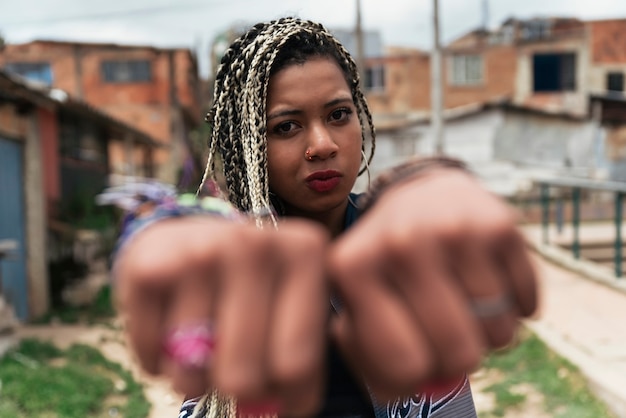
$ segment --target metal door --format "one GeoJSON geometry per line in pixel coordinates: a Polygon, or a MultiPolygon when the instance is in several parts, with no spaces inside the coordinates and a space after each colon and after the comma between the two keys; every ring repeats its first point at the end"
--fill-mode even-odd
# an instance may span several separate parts
{"type": "Polygon", "coordinates": [[[28,300],[26,266],[25,210],[23,164],[23,148],[21,143],[0,137],[0,247],[5,249],[0,251],[3,256],[0,260],[0,290],[6,302],[13,306],[18,317],[24,321],[28,316],[28,300]]]}

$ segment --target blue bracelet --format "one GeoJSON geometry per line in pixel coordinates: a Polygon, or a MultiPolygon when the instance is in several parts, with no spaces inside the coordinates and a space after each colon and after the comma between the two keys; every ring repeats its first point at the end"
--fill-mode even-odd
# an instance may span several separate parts
{"type": "Polygon", "coordinates": [[[177,197],[168,197],[164,198],[159,201],[148,201],[145,203],[155,205],[148,214],[136,215],[133,213],[128,214],[123,223],[122,230],[118,239],[114,252],[114,258],[116,258],[122,248],[134,236],[139,232],[160,221],[166,219],[187,216],[196,216],[201,215],[216,216],[226,219],[236,221],[244,219],[244,216],[233,206],[229,203],[221,199],[213,197],[206,197],[198,198],[194,195],[188,194],[177,197]]]}

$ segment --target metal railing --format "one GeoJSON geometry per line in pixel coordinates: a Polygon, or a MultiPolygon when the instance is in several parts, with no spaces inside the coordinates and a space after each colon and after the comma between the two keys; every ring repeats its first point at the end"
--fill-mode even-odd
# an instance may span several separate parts
{"type": "Polygon", "coordinates": [[[580,222],[581,190],[593,190],[613,193],[615,237],[613,245],[614,247],[614,258],[613,256],[615,276],[621,278],[623,274],[622,263],[623,259],[622,252],[623,245],[622,238],[622,213],[624,196],[626,193],[626,182],[606,181],[600,181],[584,179],[572,179],[563,178],[559,179],[535,179],[535,183],[540,186],[542,212],[541,216],[542,220],[542,240],[544,244],[549,244],[550,206],[550,189],[556,187],[562,189],[571,189],[572,217],[573,238],[571,247],[574,258],[579,259],[581,250],[580,235],[580,222]]]}

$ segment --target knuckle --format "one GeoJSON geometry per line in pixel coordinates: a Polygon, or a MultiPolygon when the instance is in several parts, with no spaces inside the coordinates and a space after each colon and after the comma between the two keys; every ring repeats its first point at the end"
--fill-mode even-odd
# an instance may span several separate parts
{"type": "Polygon", "coordinates": [[[222,372],[218,371],[214,372],[214,379],[215,385],[220,392],[239,398],[245,399],[253,396],[261,391],[261,382],[259,377],[255,373],[251,373],[240,367],[236,367],[235,370],[230,370],[222,372]]]}
{"type": "Polygon", "coordinates": [[[432,334],[433,344],[433,352],[435,353],[437,366],[436,370],[441,372],[442,376],[452,376],[467,373],[473,370],[480,364],[484,348],[483,334],[479,324],[465,321],[456,320],[448,323],[445,329],[440,329],[438,333],[432,334]]]}
{"type": "Polygon", "coordinates": [[[509,324],[490,328],[487,332],[490,347],[495,349],[502,348],[510,344],[514,340],[516,333],[516,328],[515,323],[513,319],[511,319],[509,324]]]}
{"type": "Polygon", "coordinates": [[[500,216],[492,217],[489,222],[482,227],[485,238],[490,244],[499,245],[510,243],[519,238],[519,236],[516,225],[511,217],[505,214],[501,214],[500,216]]]}
{"type": "Polygon", "coordinates": [[[400,387],[415,388],[416,383],[423,381],[425,378],[431,371],[431,366],[422,359],[415,358],[404,360],[404,366],[399,371],[399,376],[398,381],[400,387]]]}
{"type": "Polygon", "coordinates": [[[317,225],[310,222],[298,221],[290,221],[280,230],[278,232],[283,239],[282,242],[291,249],[298,251],[303,251],[309,253],[313,251],[321,253],[329,240],[327,232],[317,225]]]}
{"type": "Polygon", "coordinates": [[[409,249],[419,246],[421,242],[420,235],[415,233],[412,228],[394,228],[387,233],[383,238],[382,245],[390,252],[396,254],[405,252],[409,249]]]}
{"type": "Polygon", "coordinates": [[[140,283],[144,284],[153,280],[156,276],[161,274],[160,263],[155,262],[155,260],[163,260],[163,257],[155,257],[147,251],[133,251],[136,243],[130,243],[128,248],[121,254],[117,257],[115,272],[118,277],[118,281],[126,284],[133,283],[140,283]]]}
{"type": "Polygon", "coordinates": [[[344,278],[351,275],[350,274],[359,264],[359,253],[353,249],[355,248],[342,242],[332,246],[332,250],[327,254],[327,265],[333,276],[337,276],[337,278],[344,278]]]}
{"type": "Polygon", "coordinates": [[[233,242],[232,249],[237,252],[242,259],[241,261],[249,260],[256,264],[264,263],[274,252],[274,241],[270,235],[259,230],[249,230],[240,232],[240,238],[233,242]],[[245,243],[245,245],[241,245],[241,243],[245,243]]]}
{"type": "Polygon", "coordinates": [[[404,361],[402,367],[398,368],[386,368],[384,374],[379,375],[375,378],[379,384],[377,393],[384,398],[396,398],[399,396],[410,395],[414,394],[417,387],[425,382],[432,373],[432,369],[429,364],[416,358],[412,358],[404,361]]]}
{"type": "Polygon", "coordinates": [[[469,241],[471,242],[477,234],[476,234],[469,221],[462,219],[455,219],[444,223],[438,228],[437,233],[438,240],[444,244],[453,248],[461,246],[465,244],[469,241]]]}
{"type": "Polygon", "coordinates": [[[283,356],[274,363],[272,371],[272,380],[279,386],[287,386],[305,381],[314,374],[316,368],[312,364],[311,360],[295,355],[289,355],[287,356],[283,356]]]}
{"type": "Polygon", "coordinates": [[[481,363],[482,359],[482,350],[476,345],[470,345],[466,351],[458,358],[457,362],[456,367],[459,372],[465,373],[469,373],[479,367],[481,363]]]}

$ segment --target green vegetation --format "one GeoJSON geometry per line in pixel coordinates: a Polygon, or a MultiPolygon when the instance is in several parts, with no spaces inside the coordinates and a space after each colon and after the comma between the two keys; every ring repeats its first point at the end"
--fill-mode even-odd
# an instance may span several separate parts
{"type": "Polygon", "coordinates": [[[484,364],[486,370],[498,376],[497,381],[489,386],[484,391],[494,393],[496,402],[495,408],[483,418],[506,416],[506,411],[513,409],[525,410],[528,394],[518,388],[528,386],[543,398],[543,410],[549,416],[557,418],[608,418],[612,417],[606,406],[594,397],[588,389],[587,383],[575,366],[550,351],[542,341],[529,332],[525,332],[519,345],[509,350],[490,356],[484,364]]]}
{"type": "Polygon", "coordinates": [[[64,305],[58,305],[54,307],[44,316],[40,318],[35,322],[40,324],[49,323],[54,321],[58,321],[62,323],[73,324],[81,323],[86,324],[100,324],[109,325],[111,320],[116,314],[112,304],[111,298],[112,298],[110,285],[105,285],[98,293],[92,303],[87,306],[81,307],[75,307],[64,305]]]}
{"type": "Polygon", "coordinates": [[[100,418],[109,417],[142,418],[148,415],[150,406],[143,394],[142,387],[118,364],[108,361],[96,349],[83,345],[74,345],[66,350],[60,350],[49,343],[30,339],[26,339],[15,349],[7,353],[0,361],[0,379],[1,383],[0,402],[0,418],[100,418]]]}

